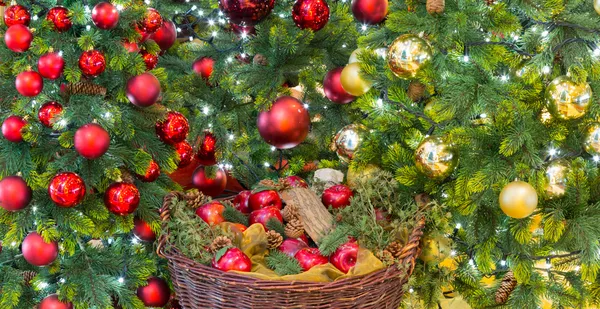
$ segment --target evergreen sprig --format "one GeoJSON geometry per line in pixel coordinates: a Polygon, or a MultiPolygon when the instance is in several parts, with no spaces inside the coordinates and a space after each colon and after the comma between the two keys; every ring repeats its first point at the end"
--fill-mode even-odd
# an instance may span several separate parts
{"type": "Polygon", "coordinates": [[[278,250],[270,250],[268,256],[264,257],[268,267],[276,272],[278,276],[293,275],[298,274],[304,271],[297,260],[278,250]]]}

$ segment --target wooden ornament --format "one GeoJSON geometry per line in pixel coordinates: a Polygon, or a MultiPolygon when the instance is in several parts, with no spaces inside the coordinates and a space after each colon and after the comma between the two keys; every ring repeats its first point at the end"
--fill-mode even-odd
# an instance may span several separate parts
{"type": "Polygon", "coordinates": [[[287,205],[295,205],[299,212],[305,231],[317,245],[323,237],[329,234],[333,227],[333,217],[329,212],[315,192],[308,188],[290,188],[280,192],[280,195],[287,205]]]}

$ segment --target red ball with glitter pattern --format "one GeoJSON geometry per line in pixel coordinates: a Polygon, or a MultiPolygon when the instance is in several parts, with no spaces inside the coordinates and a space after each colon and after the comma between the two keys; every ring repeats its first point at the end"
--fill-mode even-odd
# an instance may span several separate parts
{"type": "Polygon", "coordinates": [[[82,178],[78,175],[72,172],[63,172],[54,176],[50,182],[48,189],[49,196],[56,205],[61,207],[68,208],[73,207],[81,203],[85,197],[86,187],[82,178]]]}
{"type": "Polygon", "coordinates": [[[159,59],[158,55],[150,53],[149,54],[146,50],[142,50],[140,53],[146,65],[146,69],[149,70],[155,69],[158,63],[159,59]]]}
{"type": "Polygon", "coordinates": [[[151,34],[157,31],[161,28],[163,24],[163,20],[161,15],[156,9],[152,8],[148,8],[145,15],[143,20],[138,23],[139,29],[144,32],[150,35],[151,34]]]}
{"type": "Polygon", "coordinates": [[[190,144],[186,141],[182,141],[174,145],[176,151],[179,157],[179,159],[178,168],[182,168],[187,166],[192,163],[191,162],[193,157],[193,149],[190,144]]]}
{"type": "Polygon", "coordinates": [[[31,19],[31,15],[28,10],[24,6],[20,5],[12,5],[6,9],[4,13],[4,21],[6,26],[9,27],[16,24],[20,24],[28,27],[31,19]]]}
{"type": "Polygon", "coordinates": [[[270,13],[274,6],[276,0],[219,0],[219,9],[229,18],[232,23],[239,24],[243,24],[249,26],[254,25],[263,19],[270,13]]]}
{"type": "Polygon", "coordinates": [[[156,132],[160,139],[164,142],[168,144],[175,144],[181,142],[185,140],[189,132],[189,124],[187,118],[180,113],[175,111],[171,111],[166,114],[166,119],[156,124],[156,132]]]}
{"type": "Polygon", "coordinates": [[[106,60],[104,55],[102,52],[95,50],[90,50],[82,53],[79,59],[79,67],[84,75],[91,77],[95,77],[99,75],[106,70],[106,60]]]}
{"type": "Polygon", "coordinates": [[[58,6],[60,7],[54,7],[49,10],[47,14],[46,19],[52,22],[55,30],[59,32],[63,32],[67,31],[72,27],[72,23],[69,16],[69,11],[67,8],[58,6]]]}
{"type": "Polygon", "coordinates": [[[160,168],[158,164],[153,160],[151,160],[149,165],[144,175],[137,175],[140,180],[144,182],[152,182],[156,180],[160,175],[160,168]]]}
{"type": "Polygon", "coordinates": [[[52,128],[57,116],[63,111],[63,106],[55,101],[49,101],[41,106],[38,112],[38,118],[41,123],[48,128],[52,128]]]}
{"type": "Polygon", "coordinates": [[[109,186],[104,195],[104,203],[108,210],[113,213],[120,216],[125,216],[133,213],[139,205],[140,199],[139,191],[134,184],[121,182],[117,182],[109,186]]]}
{"type": "Polygon", "coordinates": [[[217,163],[215,152],[216,148],[216,138],[211,132],[206,132],[202,141],[202,142],[198,148],[197,157],[199,163],[203,165],[213,165],[217,163]]]}
{"type": "Polygon", "coordinates": [[[302,29],[310,29],[314,31],[317,31],[323,28],[327,23],[329,19],[329,8],[326,1],[322,0],[297,0],[292,9],[292,19],[297,26],[302,29]]]}

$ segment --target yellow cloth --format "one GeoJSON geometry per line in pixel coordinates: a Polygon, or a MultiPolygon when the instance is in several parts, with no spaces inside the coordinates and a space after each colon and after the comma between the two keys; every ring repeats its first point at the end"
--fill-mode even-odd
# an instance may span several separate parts
{"type": "Polygon", "coordinates": [[[364,275],[384,268],[384,264],[378,259],[368,250],[359,247],[356,265],[346,275],[329,263],[313,267],[308,271],[295,275],[280,276],[266,266],[264,259],[268,253],[267,238],[266,233],[262,225],[258,224],[253,224],[244,232],[241,241],[236,244],[253,262],[252,272],[243,272],[244,275],[260,279],[269,280],[301,281],[316,282],[329,282],[346,277],[364,275]]]}

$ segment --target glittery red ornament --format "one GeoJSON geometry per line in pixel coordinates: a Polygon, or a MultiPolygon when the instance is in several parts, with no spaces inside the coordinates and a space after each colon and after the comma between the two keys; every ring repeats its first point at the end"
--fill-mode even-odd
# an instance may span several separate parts
{"type": "Polygon", "coordinates": [[[346,92],[342,87],[340,80],[341,73],[344,67],[339,67],[328,72],[325,77],[323,83],[323,89],[325,94],[327,98],[335,103],[342,104],[346,104],[352,102],[355,98],[354,96],[346,92]]]}
{"type": "Polygon", "coordinates": [[[52,128],[55,121],[55,117],[60,114],[63,110],[63,106],[55,101],[49,101],[41,106],[38,112],[38,118],[41,123],[48,128],[52,128]]]}
{"type": "Polygon", "coordinates": [[[155,241],[156,237],[156,235],[153,231],[148,223],[141,219],[135,217],[134,221],[134,225],[133,234],[138,238],[143,241],[151,242],[155,241]]]}
{"type": "Polygon", "coordinates": [[[212,58],[208,57],[203,57],[198,59],[193,63],[192,68],[194,71],[205,79],[208,80],[212,74],[215,61],[212,58]]]}
{"type": "Polygon", "coordinates": [[[327,24],[329,17],[329,8],[327,4],[324,0],[297,0],[293,7],[292,16],[295,24],[302,29],[310,29],[314,31],[317,31],[321,29],[327,24]]]}
{"type": "Polygon", "coordinates": [[[254,25],[264,18],[270,13],[274,6],[275,0],[219,0],[219,9],[229,18],[231,22],[237,24],[254,25]]]}
{"type": "Polygon", "coordinates": [[[189,130],[189,124],[187,118],[180,113],[175,111],[171,111],[166,114],[166,119],[156,124],[156,132],[160,139],[164,142],[168,144],[175,144],[181,142],[185,140],[188,134],[189,130]]]}
{"type": "Polygon", "coordinates": [[[161,90],[161,86],[159,80],[155,76],[150,73],[144,73],[133,77],[128,80],[126,90],[126,95],[130,102],[135,105],[139,107],[147,107],[153,105],[158,99],[160,95],[161,90]]]}
{"type": "Polygon", "coordinates": [[[197,157],[199,163],[203,165],[213,165],[217,163],[215,154],[216,146],[216,138],[211,132],[206,132],[202,141],[198,148],[197,157]]]}
{"type": "Polygon", "coordinates": [[[192,178],[192,182],[193,186],[199,190],[204,194],[212,197],[216,197],[224,191],[227,183],[227,177],[225,172],[223,169],[214,167],[212,168],[216,168],[216,172],[213,177],[209,177],[206,173],[206,166],[199,166],[193,173],[192,178]]]}
{"type": "Polygon", "coordinates": [[[176,26],[173,22],[169,20],[165,20],[161,28],[151,35],[149,38],[156,42],[163,51],[167,50],[172,47],[175,42],[177,38],[176,26]]]}
{"type": "Polygon", "coordinates": [[[125,49],[129,52],[131,53],[134,52],[139,52],[139,48],[137,43],[133,41],[131,42],[127,41],[123,41],[122,44],[125,49]]]}
{"type": "Polygon", "coordinates": [[[352,11],[354,16],[359,22],[369,24],[377,24],[383,21],[387,15],[388,9],[388,0],[353,0],[351,6],[352,11]]]}
{"type": "Polygon", "coordinates": [[[193,156],[193,149],[190,144],[186,141],[182,141],[174,145],[175,149],[178,154],[179,158],[178,168],[182,168],[187,166],[191,163],[193,156]]]}
{"type": "Polygon", "coordinates": [[[140,29],[138,24],[137,23],[133,26],[135,31],[140,35],[140,39],[138,41],[139,43],[143,43],[144,42],[150,37],[151,33],[148,33],[140,29]]]}
{"type": "Polygon", "coordinates": [[[151,34],[157,31],[161,28],[163,24],[163,20],[160,14],[156,9],[152,8],[148,8],[145,15],[143,20],[138,23],[139,29],[147,34],[151,34]]]}
{"type": "Polygon", "coordinates": [[[23,256],[28,263],[35,266],[46,266],[51,264],[58,256],[58,245],[55,241],[49,242],[45,242],[43,238],[39,234],[35,232],[31,232],[25,238],[22,243],[21,248],[23,256]]]}
{"type": "Polygon", "coordinates": [[[47,14],[46,19],[52,22],[55,30],[59,32],[63,32],[67,31],[72,27],[72,23],[69,16],[69,11],[67,8],[58,6],[60,7],[55,7],[50,9],[47,14]]]}
{"type": "Polygon", "coordinates": [[[30,202],[32,198],[32,190],[23,179],[19,176],[8,176],[0,180],[0,207],[8,211],[17,211],[25,208],[30,202]]]}
{"type": "Polygon", "coordinates": [[[15,86],[18,92],[22,95],[28,97],[34,97],[38,95],[43,89],[43,80],[42,76],[38,73],[34,71],[25,71],[18,74],[15,81],[15,86]]]}
{"type": "Polygon", "coordinates": [[[106,70],[106,60],[104,55],[102,52],[95,50],[90,50],[82,53],[79,59],[79,67],[84,75],[91,77],[95,77],[99,75],[106,70]]]}
{"type": "Polygon", "coordinates": [[[123,216],[131,214],[136,210],[139,205],[140,199],[140,195],[137,188],[134,184],[121,182],[117,182],[109,186],[104,195],[104,201],[105,205],[109,211],[117,215],[123,216]]]}
{"type": "Polygon", "coordinates": [[[53,177],[48,187],[48,192],[50,197],[57,206],[68,208],[76,206],[84,199],[86,191],[86,187],[84,182],[79,175],[72,172],[62,172],[53,177]]]}
{"type": "Polygon", "coordinates": [[[55,294],[48,296],[41,301],[39,305],[38,309],[73,309],[73,304],[69,302],[61,302],[56,294],[55,294]]]}
{"type": "Polygon", "coordinates": [[[99,125],[94,123],[90,123],[79,128],[74,135],[74,147],[79,154],[85,158],[90,159],[96,159],[103,155],[108,149],[110,145],[110,136],[106,130],[99,125]]]}
{"type": "Polygon", "coordinates": [[[117,26],[119,19],[119,12],[115,6],[108,2],[100,2],[94,6],[91,17],[93,22],[98,28],[106,30],[115,28],[117,26]]]}
{"type": "Polygon", "coordinates": [[[6,26],[9,27],[16,24],[19,24],[27,26],[30,24],[31,16],[29,12],[24,6],[20,5],[12,5],[6,9],[4,13],[4,21],[6,26]]]}
{"type": "Polygon", "coordinates": [[[258,116],[257,123],[258,129],[261,136],[266,142],[280,149],[287,149],[292,148],[303,142],[308,134],[310,127],[310,119],[309,114],[302,103],[298,99],[288,96],[282,96],[275,101],[269,111],[260,112],[258,116]]]}
{"type": "Polygon", "coordinates": [[[38,70],[40,74],[45,78],[53,80],[59,78],[63,72],[65,64],[63,57],[58,53],[53,52],[49,52],[40,57],[38,61],[38,70]]]}
{"type": "Polygon", "coordinates": [[[24,52],[28,50],[33,40],[33,35],[28,27],[20,24],[15,24],[7,29],[5,33],[4,38],[6,45],[11,51],[20,53],[24,52]]]}
{"type": "Polygon", "coordinates": [[[147,169],[146,170],[145,175],[137,175],[140,180],[144,182],[152,182],[156,180],[160,175],[160,168],[158,164],[153,160],[151,160],[149,165],[147,169]]]}
{"type": "Polygon", "coordinates": [[[13,115],[6,118],[2,124],[1,130],[4,137],[7,140],[15,143],[23,141],[22,130],[27,123],[22,117],[13,115]]]}
{"type": "Polygon", "coordinates": [[[142,50],[140,53],[146,65],[146,69],[149,70],[150,70],[154,69],[157,65],[159,60],[158,55],[149,53],[145,50],[142,50]]]}

